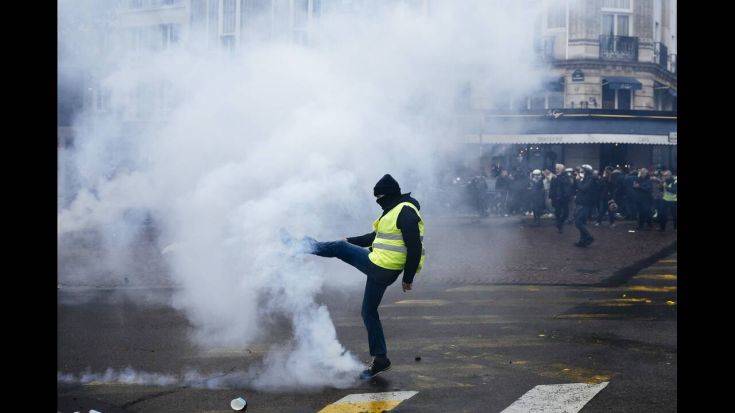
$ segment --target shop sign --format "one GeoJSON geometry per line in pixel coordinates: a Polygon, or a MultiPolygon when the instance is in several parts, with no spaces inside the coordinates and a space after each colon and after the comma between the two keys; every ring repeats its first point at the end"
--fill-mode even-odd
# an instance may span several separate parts
{"type": "Polygon", "coordinates": [[[584,80],[584,74],[580,69],[576,69],[572,74],[572,81],[577,82],[585,81],[584,80]]]}

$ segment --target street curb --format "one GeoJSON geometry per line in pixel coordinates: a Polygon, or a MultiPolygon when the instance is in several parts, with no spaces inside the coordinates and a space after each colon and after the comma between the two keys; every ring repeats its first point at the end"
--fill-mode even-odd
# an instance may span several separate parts
{"type": "Polygon", "coordinates": [[[632,264],[617,270],[609,277],[596,284],[591,285],[595,287],[617,287],[627,282],[641,270],[652,265],[656,262],[677,251],[677,240],[674,240],[672,243],[653,254],[647,257],[637,261],[632,264]]]}

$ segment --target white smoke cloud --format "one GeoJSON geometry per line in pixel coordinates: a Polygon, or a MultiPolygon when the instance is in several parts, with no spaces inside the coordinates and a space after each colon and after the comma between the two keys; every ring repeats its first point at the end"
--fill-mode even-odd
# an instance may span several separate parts
{"type": "MultiPolygon", "coordinates": [[[[470,82],[476,97],[486,103],[507,98],[506,90],[529,91],[538,85],[539,74],[532,66],[532,37],[535,12],[524,1],[472,1],[433,2],[428,16],[406,7],[386,7],[367,14],[327,13],[312,29],[312,44],[307,47],[276,41],[259,42],[232,54],[187,47],[140,55],[130,54],[117,44],[106,58],[83,61],[102,75],[102,85],[110,89],[115,113],[101,117],[85,111],[76,120],[75,148],[60,154],[64,171],[75,171],[74,201],[59,207],[59,236],[92,228],[104,234],[104,247],[121,253],[114,256],[135,260],[124,253],[143,217],[150,213],[160,231],[160,248],[175,244],[165,255],[174,282],[179,286],[172,304],[185,313],[196,330],[192,340],[203,346],[243,346],[268,336],[268,317],[283,314],[291,320],[294,337],[269,353],[254,385],[269,388],[348,385],[361,365],[339,342],[327,309],[315,301],[315,296],[337,278],[322,259],[290,256],[279,241],[278,230],[284,226],[294,234],[330,239],[367,231],[377,209],[371,196],[374,183],[387,171],[421,200],[422,192],[436,177],[436,157],[459,140],[453,115],[458,90],[470,82]],[[134,125],[121,120],[120,113],[136,113],[131,97],[144,86],[166,83],[171,98],[165,119],[134,125]]],[[[74,15],[77,8],[71,0],[59,3],[64,15],[74,15]]]]}

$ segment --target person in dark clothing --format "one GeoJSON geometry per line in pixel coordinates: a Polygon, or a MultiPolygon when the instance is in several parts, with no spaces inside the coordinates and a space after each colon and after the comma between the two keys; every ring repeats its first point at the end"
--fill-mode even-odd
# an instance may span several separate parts
{"type": "Polygon", "coordinates": [[[613,189],[612,196],[612,201],[617,205],[619,209],[623,208],[625,200],[625,184],[624,186],[625,172],[622,170],[617,168],[612,171],[611,178],[612,185],[613,189]]]}
{"type": "Polygon", "coordinates": [[[514,198],[516,202],[518,212],[522,214],[526,214],[530,212],[531,208],[530,187],[528,177],[530,175],[530,171],[523,172],[519,169],[515,174],[514,189],[515,194],[514,198]]]}
{"type": "Polygon", "coordinates": [[[388,358],[384,334],[378,312],[378,308],[387,287],[394,283],[402,271],[403,292],[411,290],[415,275],[422,269],[425,253],[422,245],[424,229],[423,220],[419,212],[420,206],[417,200],[411,197],[410,193],[402,194],[398,183],[389,173],[380,179],[374,188],[374,196],[384,213],[373,223],[374,231],[364,235],[346,238],[340,241],[320,242],[308,236],[296,243],[287,235],[282,234],[282,240],[288,245],[296,245],[298,251],[325,257],[335,257],[356,268],[367,276],[362,305],[361,315],[368,333],[368,340],[372,363],[360,376],[364,379],[371,378],[383,371],[389,370],[391,364],[388,358]]]}
{"type": "Polygon", "coordinates": [[[638,229],[643,231],[645,223],[649,230],[652,226],[651,210],[653,201],[652,190],[653,192],[652,184],[646,168],[641,168],[636,179],[633,182],[635,204],[638,220],[638,229]]]}
{"type": "Polygon", "coordinates": [[[496,191],[500,198],[500,209],[499,213],[503,214],[507,216],[509,211],[508,209],[509,193],[511,185],[511,180],[509,177],[507,170],[503,169],[497,179],[496,184],[496,191]]]}
{"type": "Polygon", "coordinates": [[[569,219],[567,219],[567,224],[571,225],[574,224],[574,199],[577,193],[577,174],[579,174],[578,168],[574,169],[572,168],[568,168],[564,170],[567,174],[572,185],[569,198],[569,211],[571,212],[569,215],[569,219]]]}
{"type": "Polygon", "coordinates": [[[540,219],[545,207],[545,195],[543,181],[543,176],[540,170],[537,169],[532,172],[529,185],[530,199],[530,204],[533,215],[533,226],[540,226],[540,219]]]}
{"type": "Polygon", "coordinates": [[[638,173],[636,170],[632,170],[625,176],[623,184],[624,188],[625,198],[624,204],[625,214],[625,218],[629,220],[635,219],[638,215],[636,205],[636,192],[634,188],[634,183],[637,179],[638,173]]]}
{"type": "Polygon", "coordinates": [[[614,194],[616,190],[614,186],[611,167],[606,167],[603,173],[603,175],[598,182],[599,184],[598,213],[596,221],[596,225],[600,225],[605,216],[607,216],[611,227],[614,227],[615,217],[615,213],[609,206],[610,202],[614,200],[614,194]]]}
{"type": "Polygon", "coordinates": [[[470,197],[479,216],[482,217],[487,217],[488,214],[487,209],[487,201],[488,187],[487,182],[483,176],[475,176],[470,182],[468,186],[470,197]]]}
{"type": "Polygon", "coordinates": [[[659,221],[660,231],[665,231],[668,219],[671,215],[674,231],[677,227],[677,177],[672,175],[670,171],[667,170],[662,173],[663,185],[663,195],[659,221]]]}
{"type": "Polygon", "coordinates": [[[592,194],[591,196],[596,200],[593,205],[591,209],[589,219],[592,220],[597,216],[599,204],[598,200],[600,195],[600,179],[601,179],[597,170],[592,170],[592,183],[591,188],[592,194]]]}
{"type": "Polygon", "coordinates": [[[569,217],[569,207],[570,199],[573,195],[572,189],[573,183],[563,164],[556,164],[555,167],[556,176],[551,180],[549,194],[554,211],[556,224],[559,233],[563,233],[563,227],[565,222],[569,217]]]}
{"type": "Polygon", "coordinates": [[[583,165],[577,176],[577,192],[575,200],[575,225],[580,233],[580,240],[573,245],[580,247],[586,247],[592,243],[594,239],[586,228],[586,224],[591,210],[596,201],[594,192],[592,172],[592,167],[588,165],[583,165]]]}

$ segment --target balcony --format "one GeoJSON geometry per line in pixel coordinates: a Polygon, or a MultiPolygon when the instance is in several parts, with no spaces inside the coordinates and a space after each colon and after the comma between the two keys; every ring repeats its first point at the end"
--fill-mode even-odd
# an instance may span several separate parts
{"type": "Polygon", "coordinates": [[[630,61],[638,61],[638,37],[603,35],[599,35],[599,57],[603,60],[630,61]]]}
{"type": "Polygon", "coordinates": [[[676,74],[676,54],[670,54],[667,47],[661,43],[654,43],[654,62],[659,65],[662,69],[667,71],[673,74],[676,74]]]}

